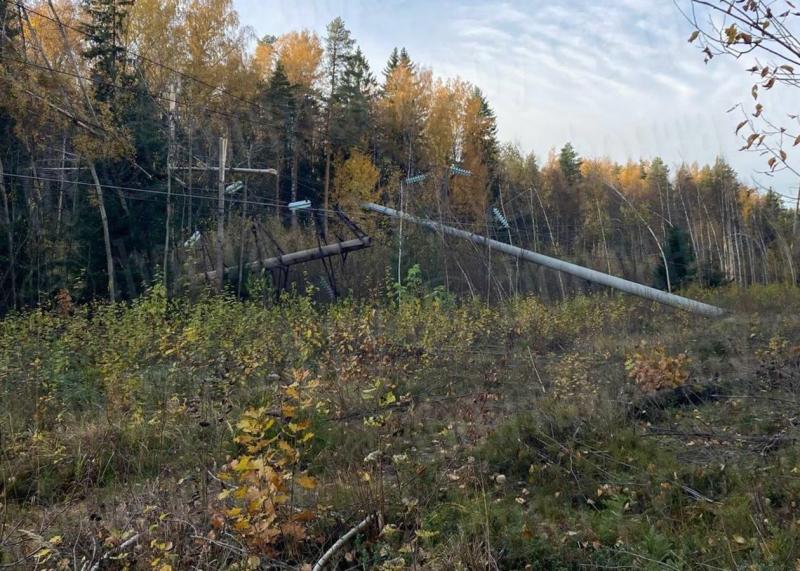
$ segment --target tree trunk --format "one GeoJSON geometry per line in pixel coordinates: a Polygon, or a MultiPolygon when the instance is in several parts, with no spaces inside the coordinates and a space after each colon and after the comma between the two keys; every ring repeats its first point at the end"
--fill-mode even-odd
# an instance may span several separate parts
{"type": "Polygon", "coordinates": [[[90,161],[89,166],[95,185],[103,232],[108,279],[108,284],[109,296],[112,303],[116,301],[116,292],[113,257],[112,252],[108,220],[104,200],[103,192],[94,163],[90,161]]]}
{"type": "MultiPolygon", "coordinates": [[[[328,223],[328,219],[327,215],[329,203],[329,183],[330,179],[331,153],[330,142],[327,142],[326,159],[324,180],[323,209],[324,209],[322,219],[323,222],[322,227],[323,236],[327,238],[328,223]]],[[[330,130],[330,116],[329,121],[328,130],[330,130]]]]}
{"type": "Polygon", "coordinates": [[[281,190],[282,170],[284,157],[282,151],[279,151],[277,156],[276,165],[275,188],[275,211],[280,218],[281,210],[280,206],[281,202],[281,190]]]}
{"type": "Polygon", "coordinates": [[[227,152],[227,138],[220,136],[219,145],[219,170],[217,220],[216,251],[216,288],[218,292],[222,293],[224,282],[224,226],[225,206],[224,202],[225,180],[225,176],[227,152]]]}
{"type": "Polygon", "coordinates": [[[331,55],[330,91],[329,96],[325,131],[326,135],[325,148],[325,167],[323,197],[323,236],[327,237],[328,224],[327,217],[327,212],[329,203],[330,173],[332,148],[331,135],[331,128],[333,109],[334,93],[336,89],[336,67],[338,62],[337,53],[337,45],[334,43],[331,55]]]}
{"type": "MultiPolygon", "coordinates": [[[[299,158],[299,142],[297,137],[295,134],[292,152],[291,177],[291,188],[290,201],[293,202],[297,201],[299,158]]],[[[297,223],[297,216],[295,212],[291,212],[291,221],[293,228],[297,223]]]]}
{"type": "MultiPolygon", "coordinates": [[[[170,242],[171,225],[173,212],[172,197],[172,176],[173,148],[175,131],[174,118],[176,94],[174,84],[170,86],[170,96],[168,126],[168,134],[169,136],[167,154],[167,184],[166,207],[165,234],[163,264],[163,282],[167,292],[169,292],[168,269],[169,262],[170,242]]],[[[189,172],[191,177],[191,169],[190,167],[189,172]]]]}
{"type": "Polygon", "coordinates": [[[794,214],[792,228],[792,233],[791,250],[794,254],[794,246],[797,235],[798,221],[798,216],[800,216],[800,188],[798,188],[798,192],[796,202],[794,214]]]}
{"type": "MultiPolygon", "coordinates": [[[[237,290],[237,297],[241,298],[242,288],[244,261],[246,234],[245,229],[247,221],[248,187],[248,181],[245,177],[243,192],[243,197],[241,217],[240,231],[238,271],[237,290]]],[[[247,167],[250,168],[251,166],[252,144],[247,153],[247,167]]]]}
{"type": "MultiPolygon", "coordinates": [[[[548,215],[541,197],[535,186],[532,188],[535,193],[541,209],[542,209],[545,221],[554,251],[555,251],[556,255],[560,255],[558,244],[558,242],[555,237],[548,215]]],[[[561,273],[557,273],[557,277],[562,295],[562,299],[566,299],[566,288],[561,273]]]]}
{"type": "Polygon", "coordinates": [[[0,160],[0,192],[2,195],[4,210],[4,222],[8,235],[8,244],[9,256],[12,299],[12,307],[17,307],[16,274],[16,255],[14,241],[14,235],[8,193],[5,184],[4,168],[1,157],[0,160]]]}
{"type": "Polygon", "coordinates": [[[56,233],[56,237],[60,236],[60,231],[63,213],[65,178],[66,150],[66,135],[62,136],[62,141],[61,164],[60,162],[61,169],[59,172],[59,190],[57,206],[56,233]]]}

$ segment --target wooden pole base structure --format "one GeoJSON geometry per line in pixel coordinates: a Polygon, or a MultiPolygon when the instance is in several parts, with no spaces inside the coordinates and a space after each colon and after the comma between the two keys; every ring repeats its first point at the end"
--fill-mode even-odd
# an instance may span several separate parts
{"type": "Polygon", "coordinates": [[[452,235],[509,255],[527,261],[592,282],[600,284],[626,293],[667,305],[686,311],[710,317],[718,317],[727,313],[724,309],[663,291],[601,272],[521,248],[433,221],[413,216],[388,207],[372,203],[364,203],[360,206],[366,210],[382,214],[397,219],[402,219],[444,234],[452,235]]]}
{"type": "MultiPolygon", "coordinates": [[[[285,254],[248,263],[244,265],[244,269],[262,269],[267,270],[284,269],[294,265],[341,255],[371,247],[371,240],[369,236],[362,236],[358,238],[285,254]]],[[[205,279],[213,283],[218,279],[217,269],[201,274],[205,279]]],[[[224,272],[231,273],[238,272],[238,266],[226,267],[224,272]]]]}

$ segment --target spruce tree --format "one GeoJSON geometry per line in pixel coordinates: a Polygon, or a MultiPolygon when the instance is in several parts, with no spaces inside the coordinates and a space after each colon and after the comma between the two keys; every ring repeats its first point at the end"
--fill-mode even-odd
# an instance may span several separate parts
{"type": "Polygon", "coordinates": [[[677,226],[672,226],[669,230],[663,248],[667,263],[666,269],[663,260],[656,266],[654,278],[654,287],[667,290],[667,267],[669,271],[669,281],[673,289],[678,289],[688,284],[694,279],[696,271],[694,254],[689,237],[687,232],[677,226]]]}
{"type": "Polygon", "coordinates": [[[346,150],[354,146],[365,147],[367,143],[372,126],[371,113],[377,85],[366,58],[360,49],[356,50],[346,61],[342,77],[335,94],[337,112],[334,116],[331,128],[331,136],[333,144],[337,147],[346,150]]]}
{"type": "Polygon", "coordinates": [[[95,98],[99,101],[110,102],[115,101],[118,94],[117,86],[127,88],[132,84],[132,77],[127,68],[126,50],[122,43],[128,12],[135,0],[84,0],[83,9],[90,19],[83,24],[87,46],[81,55],[90,62],[94,79],[95,98]]]}
{"type": "Polygon", "coordinates": [[[568,184],[571,185],[575,184],[580,178],[581,174],[580,169],[582,161],[570,142],[567,142],[562,148],[559,155],[559,166],[568,184]]]}
{"type": "Polygon", "coordinates": [[[384,79],[388,78],[392,72],[397,66],[399,62],[399,52],[397,47],[395,47],[390,54],[389,58],[385,67],[383,71],[384,79]]]}

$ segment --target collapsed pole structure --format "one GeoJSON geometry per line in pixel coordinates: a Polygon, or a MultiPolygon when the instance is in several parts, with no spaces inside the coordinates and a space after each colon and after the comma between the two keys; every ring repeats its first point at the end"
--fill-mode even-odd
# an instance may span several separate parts
{"type": "MultiPolygon", "coordinates": [[[[371,243],[369,236],[330,244],[314,248],[289,253],[244,264],[244,269],[258,269],[271,270],[287,268],[291,266],[319,259],[323,259],[352,252],[370,247],[371,243]]],[[[217,277],[217,270],[212,270],[202,274],[205,279],[213,282],[217,277]]],[[[238,271],[238,266],[225,267],[225,273],[233,273],[238,271]]]]}
{"type": "Polygon", "coordinates": [[[666,292],[634,282],[518,247],[470,232],[451,227],[431,220],[420,218],[376,203],[364,203],[360,206],[366,210],[413,223],[442,233],[461,238],[520,259],[527,261],[592,282],[600,284],[626,293],[667,305],[686,311],[710,317],[718,317],[727,313],[721,308],[666,292]]]}
{"type": "MultiPolygon", "coordinates": [[[[368,248],[372,245],[371,238],[356,224],[346,216],[344,212],[337,208],[336,213],[341,222],[357,237],[349,240],[341,240],[330,244],[321,242],[325,239],[322,231],[318,233],[318,247],[288,253],[284,253],[272,236],[267,234],[275,247],[278,251],[279,255],[267,258],[262,258],[243,264],[243,269],[277,272],[282,276],[282,284],[279,289],[285,287],[288,283],[288,273],[291,266],[318,260],[322,261],[335,296],[336,290],[333,275],[333,267],[329,259],[335,256],[340,256],[344,264],[349,253],[368,248]]],[[[200,274],[206,281],[214,283],[222,280],[225,273],[233,274],[239,272],[240,266],[225,267],[219,264],[222,269],[222,276],[219,269],[208,271],[200,274]]],[[[317,220],[317,225],[321,231],[321,223],[317,220]]],[[[252,231],[256,232],[255,225],[252,231]]]]}

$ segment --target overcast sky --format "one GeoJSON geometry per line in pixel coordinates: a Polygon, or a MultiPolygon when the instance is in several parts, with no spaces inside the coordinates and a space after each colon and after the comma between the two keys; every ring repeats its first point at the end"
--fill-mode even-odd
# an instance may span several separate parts
{"type": "MultiPolygon", "coordinates": [[[[341,15],[379,77],[393,46],[405,46],[414,61],[445,77],[459,76],[482,88],[497,115],[500,140],[514,142],[542,157],[570,140],[582,156],[593,157],[607,156],[620,162],[659,155],[672,165],[682,162],[711,162],[721,154],[737,169],[743,181],[752,184],[754,179],[785,194],[796,195],[796,179],[785,174],[770,178],[756,173],[764,169],[765,157],[736,151],[741,145],[732,132],[742,115],[725,111],[740,102],[753,106],[749,93],[752,82],[743,63],[717,57],[707,66],[698,50],[687,42],[691,29],[672,0],[530,0],[517,2],[396,0],[234,0],[243,24],[253,27],[258,36],[308,28],[323,36],[327,22],[341,15]]],[[[774,104],[787,108],[788,94],[772,93],[774,104]]]]}

